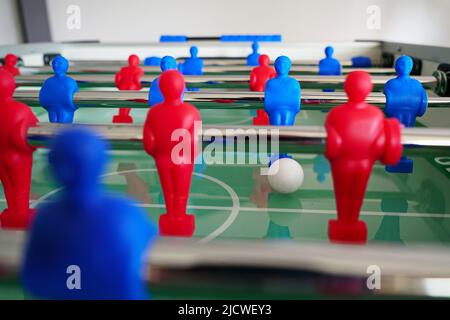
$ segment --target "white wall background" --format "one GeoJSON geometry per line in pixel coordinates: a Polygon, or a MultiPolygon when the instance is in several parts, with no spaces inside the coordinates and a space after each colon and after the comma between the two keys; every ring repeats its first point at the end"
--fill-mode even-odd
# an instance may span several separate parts
{"type": "Polygon", "coordinates": [[[281,33],[286,41],[351,41],[355,39],[376,39],[444,46],[450,46],[450,0],[285,0],[115,0],[47,0],[52,34],[55,41],[76,40],[100,40],[106,42],[132,42],[157,41],[161,34],[216,35],[227,33],[281,33]],[[69,30],[66,25],[68,16],[66,12],[68,5],[78,5],[81,10],[81,30],[69,30]],[[381,10],[381,28],[373,31],[367,27],[368,14],[366,9],[371,5],[378,5],[381,10]]]}
{"type": "MultiPolygon", "coordinates": [[[[355,39],[376,39],[444,46],[450,46],[450,0],[264,0],[94,0],[47,0],[51,31],[55,41],[88,40],[96,39],[105,42],[138,42],[157,41],[161,34],[215,35],[227,33],[281,33],[286,41],[294,42],[303,41],[351,41],[355,39]],[[69,5],[78,5],[81,10],[81,30],[70,30],[66,24],[68,17],[66,10],[69,5]],[[368,15],[366,11],[370,5],[378,5],[381,10],[381,27],[378,31],[367,28],[368,15]]],[[[22,41],[15,0],[0,0],[0,45],[20,43],[22,41]]]]}
{"type": "Polygon", "coordinates": [[[366,10],[369,5],[384,2],[379,0],[232,0],[99,0],[47,0],[52,33],[55,40],[94,39],[105,41],[133,42],[140,41],[157,41],[161,34],[215,35],[229,33],[281,33],[286,41],[342,41],[360,38],[374,38],[379,36],[379,31],[366,28],[366,10]],[[74,4],[81,8],[81,30],[70,30],[66,27],[67,7],[74,4]]]}
{"type": "Polygon", "coordinates": [[[450,11],[450,0],[384,0],[383,8],[382,37],[383,40],[409,43],[441,46],[450,47],[450,21],[449,17],[450,11]]]}
{"type": "Polygon", "coordinates": [[[17,10],[17,5],[16,0],[0,0],[0,45],[10,45],[17,44],[22,42],[22,40],[19,22],[17,10]]]}

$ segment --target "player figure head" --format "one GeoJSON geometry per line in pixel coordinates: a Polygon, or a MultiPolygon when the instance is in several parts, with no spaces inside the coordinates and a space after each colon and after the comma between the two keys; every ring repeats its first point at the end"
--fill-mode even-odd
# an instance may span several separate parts
{"type": "Polygon", "coordinates": [[[350,102],[359,103],[364,102],[366,98],[372,90],[373,88],[371,77],[368,72],[360,71],[354,71],[349,73],[345,81],[344,88],[350,102]]]}
{"type": "Polygon", "coordinates": [[[291,66],[291,60],[286,56],[281,56],[277,58],[275,62],[275,68],[278,76],[287,76],[289,73],[291,66]]]}
{"type": "Polygon", "coordinates": [[[190,54],[192,58],[197,58],[198,53],[198,49],[197,46],[191,46],[190,50],[190,54]]]}
{"type": "Polygon", "coordinates": [[[396,72],[398,76],[406,76],[410,75],[411,72],[413,67],[413,62],[412,58],[406,55],[403,55],[396,60],[395,67],[396,72]]]}
{"type": "Polygon", "coordinates": [[[55,75],[60,76],[65,76],[69,68],[69,63],[67,59],[60,55],[57,55],[52,61],[52,67],[55,74],[55,75]]]}
{"type": "Polygon", "coordinates": [[[260,66],[269,66],[270,62],[270,59],[268,55],[263,54],[259,56],[258,61],[260,66]]]}
{"type": "Polygon", "coordinates": [[[171,56],[165,56],[161,59],[160,66],[162,72],[169,70],[176,69],[177,67],[175,58],[174,58],[171,56]]]}
{"type": "Polygon", "coordinates": [[[4,65],[7,66],[11,67],[15,67],[18,61],[18,57],[15,55],[10,53],[6,55],[5,54],[4,61],[4,65]]]}
{"type": "Polygon", "coordinates": [[[258,53],[259,45],[259,43],[257,42],[253,42],[252,45],[252,50],[254,54],[258,53]]]}
{"type": "Polygon", "coordinates": [[[9,71],[5,70],[0,70],[0,100],[2,100],[12,98],[16,85],[14,77],[9,71]]]}
{"type": "Polygon", "coordinates": [[[159,79],[159,87],[162,94],[165,102],[169,101],[172,102],[177,101],[181,101],[181,97],[184,91],[185,86],[185,82],[183,76],[179,71],[175,70],[169,70],[162,73],[159,79]]]}
{"type": "Polygon", "coordinates": [[[325,49],[325,54],[327,58],[332,58],[332,57],[334,53],[334,48],[331,46],[327,46],[325,49]]]}
{"type": "Polygon", "coordinates": [[[75,196],[81,199],[74,199],[74,201],[87,202],[93,198],[91,197],[97,197],[100,184],[100,178],[108,159],[107,152],[107,143],[97,134],[86,128],[75,128],[62,131],[56,135],[51,144],[49,155],[49,163],[55,177],[64,188],[64,190],[68,195],[75,196]]]}
{"type": "Polygon", "coordinates": [[[139,64],[140,60],[138,56],[133,54],[129,56],[128,61],[129,66],[137,67],[139,64]]]}

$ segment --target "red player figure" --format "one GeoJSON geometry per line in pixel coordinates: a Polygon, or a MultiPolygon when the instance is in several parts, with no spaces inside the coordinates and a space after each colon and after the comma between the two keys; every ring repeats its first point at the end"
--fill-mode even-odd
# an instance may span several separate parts
{"type": "MultiPolygon", "coordinates": [[[[129,65],[121,69],[115,76],[115,84],[119,90],[141,90],[142,86],[141,83],[141,79],[144,75],[144,71],[139,65],[139,57],[136,55],[130,55],[128,59],[129,65]]],[[[119,108],[119,114],[113,117],[113,123],[132,123],[133,119],[130,115],[131,108],[119,108]]]]}
{"type": "Polygon", "coordinates": [[[3,66],[0,67],[0,70],[6,70],[10,72],[13,76],[16,76],[20,74],[20,72],[18,68],[16,66],[18,62],[18,57],[15,55],[10,53],[4,56],[4,62],[3,66]]]}
{"type": "Polygon", "coordinates": [[[332,242],[366,243],[367,239],[367,228],[364,221],[359,221],[359,215],[369,178],[375,161],[379,160],[385,164],[396,164],[400,159],[402,153],[401,134],[401,126],[397,119],[385,119],[383,113],[379,108],[365,103],[366,98],[373,88],[370,75],[361,71],[356,71],[349,74],[345,82],[344,89],[348,97],[348,102],[331,110],[326,118],[325,127],[327,131],[326,150],[326,156],[330,162],[333,180],[338,219],[329,221],[329,237],[332,242]]]}
{"type": "MultiPolygon", "coordinates": [[[[270,58],[265,54],[259,56],[258,63],[259,61],[259,66],[254,68],[253,69],[250,74],[250,87],[251,91],[264,92],[265,86],[267,81],[276,76],[276,72],[274,68],[269,66],[270,62],[270,58]]],[[[253,118],[253,125],[269,125],[269,118],[266,112],[262,109],[257,109],[257,116],[253,118]]]]}
{"type": "Polygon", "coordinates": [[[3,186],[8,208],[4,210],[0,216],[0,223],[3,228],[20,229],[26,229],[31,221],[33,211],[29,207],[29,201],[32,166],[32,155],[35,149],[30,146],[27,142],[27,131],[29,127],[37,124],[38,120],[30,108],[26,105],[16,101],[12,98],[16,86],[14,78],[10,72],[4,70],[0,70],[0,179],[3,186]]]}
{"type": "Polygon", "coordinates": [[[159,86],[165,102],[154,105],[149,111],[144,126],[143,140],[145,149],[155,160],[161,183],[167,212],[159,218],[159,229],[161,235],[178,236],[192,236],[195,229],[195,217],[186,213],[187,204],[194,165],[194,160],[200,152],[199,137],[194,130],[195,121],[201,121],[200,113],[194,106],[181,100],[185,85],[183,76],[176,70],[169,70],[162,73],[159,79],[159,86]]]}

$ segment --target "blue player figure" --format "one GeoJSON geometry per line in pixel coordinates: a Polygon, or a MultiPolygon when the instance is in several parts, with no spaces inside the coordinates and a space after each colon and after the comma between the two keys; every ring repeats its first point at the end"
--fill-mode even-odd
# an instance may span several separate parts
{"type": "Polygon", "coordinates": [[[259,66],[259,58],[260,54],[258,52],[259,46],[258,42],[253,42],[252,45],[252,53],[247,56],[247,65],[250,66],[259,66]]]}
{"type": "MultiPolygon", "coordinates": [[[[159,77],[152,81],[152,82],[150,86],[149,95],[148,102],[149,100],[149,106],[152,106],[158,103],[160,103],[164,101],[164,99],[161,92],[159,88],[159,77]]],[[[162,72],[164,72],[168,70],[175,69],[177,68],[176,63],[176,59],[171,56],[164,56],[161,60],[160,67],[162,72]]]]}
{"type": "MultiPolygon", "coordinates": [[[[330,46],[325,47],[325,52],[326,58],[320,60],[319,65],[319,75],[328,76],[337,76],[342,74],[341,64],[340,63],[337,59],[333,58],[334,50],[334,48],[330,46]]],[[[332,88],[326,88],[322,90],[325,92],[332,92],[336,91],[332,88]]]]}
{"type": "Polygon", "coordinates": [[[156,56],[149,56],[151,57],[146,57],[144,60],[144,66],[160,66],[161,60],[161,58],[156,56]]]}
{"type": "Polygon", "coordinates": [[[73,98],[74,94],[79,91],[76,81],[70,77],[66,75],[69,68],[69,62],[64,57],[59,55],[52,60],[52,67],[54,72],[54,76],[50,77],[43,84],[39,96],[39,101],[43,108],[47,110],[49,117],[49,121],[53,123],[72,123],[73,121],[74,113],[77,107],[74,103],[73,98]]]}
{"type": "Polygon", "coordinates": [[[351,59],[353,69],[354,68],[371,68],[372,66],[372,62],[370,57],[362,56],[356,56],[351,59]]]}
{"type": "Polygon", "coordinates": [[[293,78],[289,77],[291,62],[289,58],[285,56],[279,56],[275,62],[275,67],[277,74],[275,78],[268,80],[265,89],[264,109],[269,116],[270,125],[285,125],[290,126],[294,124],[296,115],[300,110],[301,94],[301,90],[299,82],[293,78]]]}
{"type": "MultiPolygon", "coordinates": [[[[428,99],[427,93],[419,81],[410,77],[413,66],[413,60],[408,56],[405,55],[398,58],[395,64],[395,68],[397,77],[388,81],[384,88],[384,93],[386,97],[386,105],[385,112],[388,117],[395,117],[406,127],[413,127],[415,123],[416,117],[420,117],[424,115],[427,109],[428,99]]],[[[408,173],[412,173],[413,169],[413,160],[406,157],[402,157],[398,164],[393,166],[387,166],[386,169],[389,172],[408,173]]]]}
{"type": "Polygon", "coordinates": [[[200,58],[198,58],[198,49],[195,45],[190,48],[190,57],[185,59],[184,63],[180,63],[179,66],[179,71],[184,75],[202,75],[203,73],[203,60],[200,58]]]}
{"type": "Polygon", "coordinates": [[[76,128],[63,131],[53,139],[49,154],[49,162],[55,177],[62,186],[59,196],[53,201],[39,207],[28,236],[21,275],[25,290],[34,297],[45,299],[144,299],[148,298],[143,278],[145,252],[154,239],[157,232],[142,210],[132,201],[124,197],[111,195],[104,191],[101,182],[101,176],[108,162],[107,146],[104,140],[87,129],[76,128]]]}
{"type": "Polygon", "coordinates": [[[339,61],[333,57],[334,52],[334,48],[331,46],[327,46],[325,49],[325,55],[326,57],[319,62],[319,75],[340,75],[342,74],[341,65],[339,61]]]}

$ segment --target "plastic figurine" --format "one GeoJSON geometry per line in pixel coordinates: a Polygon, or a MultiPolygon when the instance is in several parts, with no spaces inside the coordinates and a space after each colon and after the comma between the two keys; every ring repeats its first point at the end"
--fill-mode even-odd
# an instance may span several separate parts
{"type": "MultiPolygon", "coordinates": [[[[270,62],[270,58],[266,55],[259,55],[259,65],[252,70],[250,74],[250,80],[249,85],[251,91],[264,92],[265,86],[268,80],[272,79],[276,76],[276,72],[273,67],[269,66],[270,62]]],[[[262,108],[255,111],[257,116],[253,118],[253,125],[269,125],[269,118],[266,112],[262,108]]]]}
{"type": "Polygon", "coordinates": [[[3,66],[0,66],[0,70],[6,70],[8,71],[14,76],[20,75],[20,71],[19,70],[16,66],[18,62],[18,57],[15,55],[10,53],[6,55],[5,56],[3,60],[4,62],[3,66]]]}
{"type": "Polygon", "coordinates": [[[181,74],[188,75],[202,75],[203,73],[203,60],[200,58],[198,58],[198,49],[195,45],[190,48],[190,57],[185,59],[184,63],[179,64],[179,71],[183,73],[181,74]]]}
{"type": "Polygon", "coordinates": [[[293,125],[295,121],[295,116],[300,110],[301,94],[301,90],[299,82],[293,78],[289,77],[291,62],[289,58],[285,56],[279,56],[275,62],[275,67],[277,74],[275,78],[268,80],[265,89],[265,93],[264,108],[269,116],[270,124],[279,126],[282,125],[293,125]]]}
{"type": "Polygon", "coordinates": [[[55,200],[39,207],[30,231],[25,251],[22,273],[22,280],[25,290],[34,297],[48,299],[144,299],[148,298],[142,274],[145,263],[144,258],[147,249],[155,237],[156,231],[142,210],[134,203],[125,197],[112,195],[104,191],[101,182],[101,178],[108,161],[106,141],[84,127],[62,131],[52,141],[49,156],[49,163],[55,177],[63,187],[55,200]]]}
{"type": "MultiPolygon", "coordinates": [[[[149,106],[152,106],[159,103],[163,102],[163,97],[159,88],[158,81],[159,83],[159,77],[152,81],[152,82],[150,86],[149,95],[148,102],[149,100],[149,106]]],[[[164,72],[168,70],[172,70],[177,68],[176,61],[172,56],[166,56],[161,59],[160,67],[162,72],[164,72]]]]}
{"type": "Polygon", "coordinates": [[[66,75],[69,68],[69,62],[64,57],[59,55],[52,60],[52,67],[55,75],[47,79],[43,84],[39,94],[39,100],[43,108],[47,110],[50,122],[55,123],[72,123],[77,106],[74,104],[73,97],[75,93],[79,90],[76,81],[72,78],[66,75]]]}
{"type": "MultiPolygon", "coordinates": [[[[142,90],[141,79],[144,75],[144,71],[139,65],[139,57],[136,55],[130,55],[128,59],[128,66],[121,68],[119,72],[115,76],[115,84],[119,90],[142,90]]],[[[133,119],[130,114],[132,108],[119,108],[119,114],[113,116],[113,123],[132,123],[133,119]]]]}
{"type": "Polygon", "coordinates": [[[326,156],[330,162],[333,180],[338,219],[329,221],[329,239],[334,242],[340,242],[363,243],[367,241],[367,228],[364,221],[359,221],[359,215],[369,178],[375,161],[378,160],[385,164],[394,164],[398,162],[402,154],[401,133],[401,126],[397,119],[385,119],[380,109],[365,102],[366,98],[373,88],[371,77],[367,72],[356,71],[349,74],[344,85],[344,89],[348,97],[348,102],[343,105],[334,107],[328,114],[325,123],[327,133],[326,146],[326,156]]]}
{"type": "Polygon", "coordinates": [[[186,213],[189,192],[194,166],[194,159],[200,154],[199,135],[194,130],[195,123],[201,121],[200,113],[194,106],[181,100],[185,85],[183,77],[177,70],[169,70],[160,75],[159,86],[165,101],[150,108],[144,125],[143,140],[145,149],[155,160],[164,196],[166,207],[166,213],[160,216],[159,223],[160,234],[174,236],[192,236],[195,229],[195,216],[186,213]]]}
{"type": "Polygon", "coordinates": [[[277,73],[275,69],[269,65],[270,63],[270,59],[267,55],[263,54],[259,56],[259,65],[252,70],[250,74],[250,83],[249,83],[251,91],[264,92],[265,86],[267,81],[275,77],[277,73]]]}
{"type": "Polygon", "coordinates": [[[356,56],[351,59],[353,68],[371,68],[372,66],[372,62],[370,58],[371,57],[360,56],[356,56]]]}
{"type": "Polygon", "coordinates": [[[326,58],[320,60],[319,65],[319,75],[340,75],[342,74],[341,65],[339,61],[333,57],[334,52],[334,48],[330,46],[329,46],[325,48],[325,52],[326,58]]]}
{"type": "MultiPolygon", "coordinates": [[[[386,105],[385,112],[387,116],[396,118],[406,127],[413,127],[417,117],[423,116],[427,110],[428,98],[426,91],[419,81],[410,77],[413,66],[413,60],[408,56],[402,56],[397,59],[395,66],[397,77],[388,81],[383,89],[386,96],[386,105]]],[[[386,169],[388,172],[411,173],[413,170],[413,160],[406,157],[402,157],[399,163],[393,166],[387,166],[386,169]]]]}
{"type": "Polygon", "coordinates": [[[33,210],[29,208],[29,201],[32,167],[32,156],[35,149],[27,143],[27,132],[28,128],[37,124],[38,120],[32,111],[30,107],[13,99],[13,95],[16,85],[13,75],[9,72],[5,70],[0,70],[0,179],[3,186],[8,207],[0,214],[0,223],[2,228],[21,229],[27,229],[33,216],[33,210]]]}
{"type": "Polygon", "coordinates": [[[259,46],[258,42],[253,42],[252,45],[252,53],[247,56],[247,65],[250,66],[258,66],[260,53],[259,55],[259,52],[258,54],[259,46]]]}
{"type": "Polygon", "coordinates": [[[152,56],[144,59],[144,65],[147,66],[160,66],[161,62],[161,58],[160,57],[152,56]]]}

